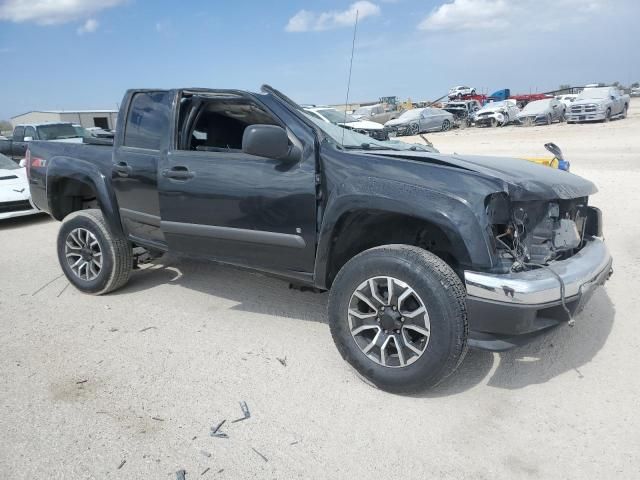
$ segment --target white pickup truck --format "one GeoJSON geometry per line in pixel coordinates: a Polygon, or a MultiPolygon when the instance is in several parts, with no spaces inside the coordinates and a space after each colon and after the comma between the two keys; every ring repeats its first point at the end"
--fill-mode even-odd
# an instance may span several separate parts
{"type": "Polygon", "coordinates": [[[615,87],[599,87],[597,88],[585,88],[567,110],[566,115],[566,119],[568,123],[573,123],[595,121],[602,121],[607,122],[612,118],[617,117],[626,118],[630,99],[629,95],[623,94],[615,87]]]}

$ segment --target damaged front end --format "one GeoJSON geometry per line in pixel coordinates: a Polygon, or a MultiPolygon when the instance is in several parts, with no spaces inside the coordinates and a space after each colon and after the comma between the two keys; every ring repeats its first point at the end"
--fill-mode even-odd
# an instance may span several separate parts
{"type": "Polygon", "coordinates": [[[612,273],[612,259],[602,237],[602,216],[600,210],[588,205],[588,197],[568,199],[512,201],[506,193],[497,193],[487,197],[485,205],[489,234],[497,261],[497,266],[492,273],[466,271],[467,304],[473,330],[470,345],[491,350],[504,350],[523,343],[533,336],[563,322],[573,323],[573,316],[582,308],[597,286],[602,285],[612,273]]]}

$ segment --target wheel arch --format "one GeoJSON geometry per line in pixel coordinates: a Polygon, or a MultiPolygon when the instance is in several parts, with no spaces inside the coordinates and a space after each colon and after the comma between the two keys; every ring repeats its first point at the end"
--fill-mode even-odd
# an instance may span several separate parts
{"type": "Polygon", "coordinates": [[[435,254],[451,266],[460,276],[465,268],[472,266],[490,267],[493,261],[482,227],[471,210],[462,202],[438,195],[425,199],[423,208],[416,208],[415,197],[411,203],[379,197],[364,197],[342,199],[343,209],[336,204],[330,219],[325,219],[320,231],[314,276],[314,283],[321,288],[329,288],[341,267],[352,257],[373,247],[390,244],[407,244],[421,247],[435,254]]]}
{"type": "Polygon", "coordinates": [[[47,198],[51,214],[56,220],[61,220],[71,213],[80,210],[94,207],[100,209],[110,230],[114,233],[123,233],[117,207],[117,201],[108,179],[94,164],[79,159],[66,157],[54,157],[49,162],[46,185],[47,198]]]}

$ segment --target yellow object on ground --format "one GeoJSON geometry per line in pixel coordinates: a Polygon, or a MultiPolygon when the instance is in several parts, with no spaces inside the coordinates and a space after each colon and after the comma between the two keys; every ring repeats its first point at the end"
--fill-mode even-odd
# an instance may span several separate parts
{"type": "Polygon", "coordinates": [[[528,157],[524,157],[521,159],[536,163],[553,168],[559,168],[559,163],[557,159],[558,158],[552,157],[554,158],[540,158],[528,157]]]}

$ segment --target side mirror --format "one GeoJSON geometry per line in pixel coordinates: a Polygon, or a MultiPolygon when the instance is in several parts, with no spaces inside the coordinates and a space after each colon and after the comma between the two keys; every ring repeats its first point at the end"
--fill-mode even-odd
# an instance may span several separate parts
{"type": "Polygon", "coordinates": [[[31,136],[25,136],[23,140],[24,142],[28,142],[33,141],[33,137],[31,136]]]}
{"type": "Polygon", "coordinates": [[[243,134],[242,145],[243,152],[252,155],[275,159],[282,159],[288,155],[289,149],[288,137],[286,131],[280,126],[260,124],[255,124],[246,128],[243,134]]]}

